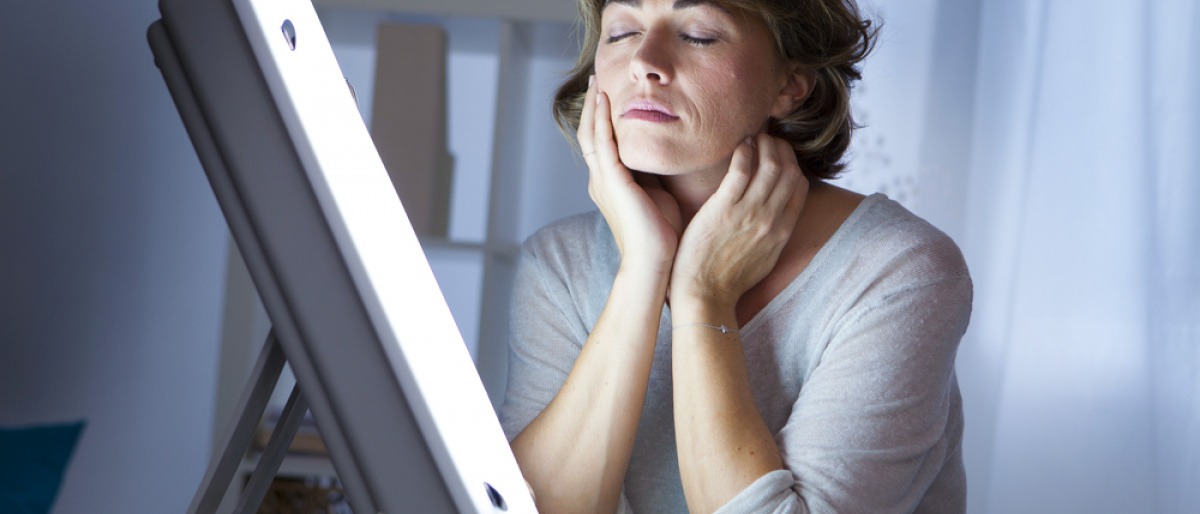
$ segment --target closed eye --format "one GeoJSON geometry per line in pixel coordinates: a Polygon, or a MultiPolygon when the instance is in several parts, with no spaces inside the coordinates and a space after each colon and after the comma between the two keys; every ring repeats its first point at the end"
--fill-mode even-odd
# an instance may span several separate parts
{"type": "MultiPolygon", "coordinates": [[[[707,46],[716,42],[717,38],[708,38],[693,36],[686,34],[681,34],[680,37],[686,43],[698,46],[707,46]]],[[[637,32],[628,32],[608,37],[606,42],[610,44],[616,43],[628,38],[640,34],[637,32]]]]}
{"type": "Polygon", "coordinates": [[[713,44],[718,40],[715,38],[707,38],[697,37],[686,34],[681,34],[681,39],[686,42],[698,46],[707,46],[713,44]]]}
{"type": "Polygon", "coordinates": [[[608,37],[607,40],[608,43],[615,43],[632,36],[637,34],[637,32],[628,32],[608,37]]]}

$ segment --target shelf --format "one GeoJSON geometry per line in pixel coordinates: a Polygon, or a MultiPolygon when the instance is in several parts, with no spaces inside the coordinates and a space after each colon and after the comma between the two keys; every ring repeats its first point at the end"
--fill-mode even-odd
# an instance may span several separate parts
{"type": "MultiPolygon", "coordinates": [[[[284,459],[276,475],[277,477],[292,478],[315,477],[336,477],[336,472],[330,459],[326,456],[295,454],[288,454],[284,459]]],[[[246,456],[239,465],[239,471],[248,477],[254,470],[257,465],[261,454],[253,453],[246,456]]]]}
{"type": "Polygon", "coordinates": [[[314,5],[321,8],[349,8],[443,16],[463,16],[482,17],[513,21],[548,22],[559,22],[572,23],[578,18],[575,2],[568,0],[368,0],[313,0],[314,5]]]}
{"type": "Polygon", "coordinates": [[[481,242],[459,241],[442,238],[421,236],[419,240],[422,247],[427,253],[432,250],[460,251],[465,252],[480,253],[501,258],[510,261],[515,261],[520,248],[518,244],[487,243],[481,242]]]}

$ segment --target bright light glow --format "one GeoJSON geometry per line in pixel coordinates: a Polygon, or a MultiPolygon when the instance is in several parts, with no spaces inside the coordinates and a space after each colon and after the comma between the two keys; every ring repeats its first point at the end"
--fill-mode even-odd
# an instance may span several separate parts
{"type": "Polygon", "coordinates": [[[531,512],[535,510],[512,454],[468,352],[351,95],[313,7],[307,0],[235,0],[235,5],[291,137],[362,298],[422,430],[431,452],[442,465],[452,462],[457,475],[443,465],[442,474],[461,511],[496,512],[481,485],[486,481],[504,493],[510,512],[531,512]],[[295,31],[295,50],[291,49],[280,27],[289,19],[295,31]]]}

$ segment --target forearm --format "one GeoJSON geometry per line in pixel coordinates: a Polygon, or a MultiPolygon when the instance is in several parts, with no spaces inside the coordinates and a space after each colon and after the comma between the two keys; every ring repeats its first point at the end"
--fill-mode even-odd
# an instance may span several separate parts
{"type": "Polygon", "coordinates": [[[689,509],[693,512],[712,512],[768,472],[783,468],[778,446],[757,408],[752,392],[739,334],[688,324],[696,323],[737,328],[734,306],[723,306],[711,301],[689,298],[676,300],[672,306],[672,318],[677,328],[673,332],[673,387],[676,436],[682,482],[689,509]]]}
{"type": "Polygon", "coordinates": [[[644,402],[667,280],[665,273],[622,269],[616,277],[606,305],[560,390],[550,403],[511,444],[525,477],[536,493],[539,509],[544,512],[613,512],[616,507],[644,402]]]}

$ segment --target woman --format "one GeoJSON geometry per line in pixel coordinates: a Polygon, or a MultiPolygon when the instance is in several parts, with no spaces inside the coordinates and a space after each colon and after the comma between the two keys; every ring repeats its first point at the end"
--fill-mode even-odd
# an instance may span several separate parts
{"type": "Polygon", "coordinates": [[[965,480],[960,451],[963,414],[952,363],[970,313],[971,285],[961,254],[946,236],[882,195],[863,197],[823,182],[839,173],[850,135],[849,88],[875,34],[851,0],[580,0],[587,40],[578,66],[555,100],[560,122],[573,127],[590,172],[589,193],[601,211],[560,221],[532,236],[523,249],[514,294],[509,388],[500,416],[519,464],[543,512],[962,512],[965,507],[965,480]]]}

